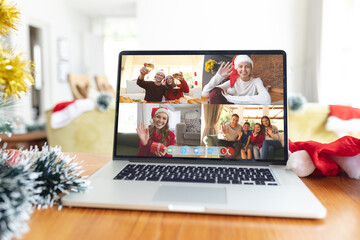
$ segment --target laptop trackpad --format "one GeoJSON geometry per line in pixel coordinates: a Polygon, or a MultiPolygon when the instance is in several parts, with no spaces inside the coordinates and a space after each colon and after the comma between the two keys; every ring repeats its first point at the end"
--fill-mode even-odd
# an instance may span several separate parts
{"type": "Polygon", "coordinates": [[[226,188],[221,188],[215,187],[217,188],[207,187],[195,187],[173,186],[160,186],[156,192],[153,198],[154,201],[159,201],[182,202],[190,202],[203,203],[222,204],[227,204],[226,195],[226,188]]]}

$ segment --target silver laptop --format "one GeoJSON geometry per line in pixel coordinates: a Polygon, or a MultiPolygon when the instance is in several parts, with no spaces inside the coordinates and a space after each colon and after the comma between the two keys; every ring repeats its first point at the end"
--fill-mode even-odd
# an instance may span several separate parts
{"type": "Polygon", "coordinates": [[[71,193],[62,199],[63,204],[69,206],[181,212],[303,218],[325,218],[326,209],[295,174],[285,168],[288,156],[286,53],[282,51],[237,51],[123,51],[119,56],[116,110],[114,134],[113,160],[91,176],[91,188],[84,193],[71,193]]]}

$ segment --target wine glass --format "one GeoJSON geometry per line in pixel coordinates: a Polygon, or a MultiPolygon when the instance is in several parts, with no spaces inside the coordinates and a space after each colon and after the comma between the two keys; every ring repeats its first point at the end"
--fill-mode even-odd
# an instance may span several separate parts
{"type": "Polygon", "coordinates": [[[154,69],[154,63],[153,65],[150,61],[149,63],[145,63],[145,67],[150,71],[154,69]]]}
{"type": "Polygon", "coordinates": [[[179,85],[181,83],[179,79],[181,79],[182,74],[180,73],[175,73],[172,75],[174,79],[175,87],[172,88],[175,89],[179,89],[181,88],[176,85],[179,85]]]}

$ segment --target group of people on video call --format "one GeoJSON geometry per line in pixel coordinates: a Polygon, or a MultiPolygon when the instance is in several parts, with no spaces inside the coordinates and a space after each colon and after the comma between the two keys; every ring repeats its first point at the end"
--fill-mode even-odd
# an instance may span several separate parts
{"type": "Polygon", "coordinates": [[[238,158],[237,156],[241,153],[241,159],[271,159],[273,156],[275,150],[281,148],[282,146],[280,139],[279,131],[277,127],[271,124],[271,122],[268,116],[263,116],[261,119],[261,123],[255,123],[251,132],[250,129],[250,122],[245,122],[242,126],[238,123],[240,118],[238,114],[233,114],[230,119],[230,122],[222,125],[221,130],[224,139],[217,140],[216,145],[219,146],[232,147],[235,151],[231,158],[238,158]]]}
{"type": "MultiPolygon", "coordinates": [[[[202,92],[202,96],[209,97],[209,104],[255,104],[268,105],[272,102],[269,94],[260,78],[253,78],[251,75],[254,65],[250,57],[246,55],[238,55],[233,58],[232,63],[228,62],[223,62],[215,75],[204,87],[202,92]],[[231,79],[222,83],[228,76],[231,79]]],[[[268,117],[264,116],[261,120],[261,124],[256,123],[253,131],[250,132],[250,124],[246,122],[243,126],[239,125],[239,116],[234,113],[229,123],[222,126],[222,131],[226,138],[218,140],[217,146],[231,146],[235,149],[234,158],[241,152],[241,159],[269,159],[272,157],[274,150],[281,147],[279,134],[276,126],[272,126],[268,117]]],[[[151,123],[146,127],[143,122],[138,126],[137,130],[140,140],[138,156],[162,156],[171,157],[166,151],[166,147],[175,144],[175,134],[169,130],[169,110],[163,107],[152,108],[151,119],[151,123]],[[150,151],[153,142],[160,143],[164,146],[156,151],[150,151]]],[[[176,85],[173,75],[166,75],[163,70],[157,70],[154,81],[145,81],[145,76],[151,71],[144,66],[140,70],[140,74],[137,80],[137,84],[141,87],[145,89],[145,96],[144,100],[148,102],[160,102],[164,98],[167,100],[173,100],[184,96],[184,93],[189,93],[189,88],[181,72],[179,75],[180,84],[176,85]]]]}

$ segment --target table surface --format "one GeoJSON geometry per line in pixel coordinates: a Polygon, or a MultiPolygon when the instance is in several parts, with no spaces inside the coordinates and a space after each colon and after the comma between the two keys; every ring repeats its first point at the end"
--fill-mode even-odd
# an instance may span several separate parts
{"type": "MultiPolygon", "coordinates": [[[[55,208],[43,210],[35,210],[29,222],[30,231],[24,235],[22,239],[50,239],[54,240],[59,239],[198,239],[308,239],[359,239],[360,233],[360,180],[350,179],[344,175],[333,177],[314,177],[302,178],[302,180],[324,205],[328,211],[327,218],[320,220],[239,216],[181,213],[138,211],[80,208],[69,208],[65,207],[60,211],[55,208]]],[[[86,174],[90,175],[106,163],[111,160],[111,154],[77,153],[77,160],[83,160],[83,167],[87,170],[86,174]]]]}

